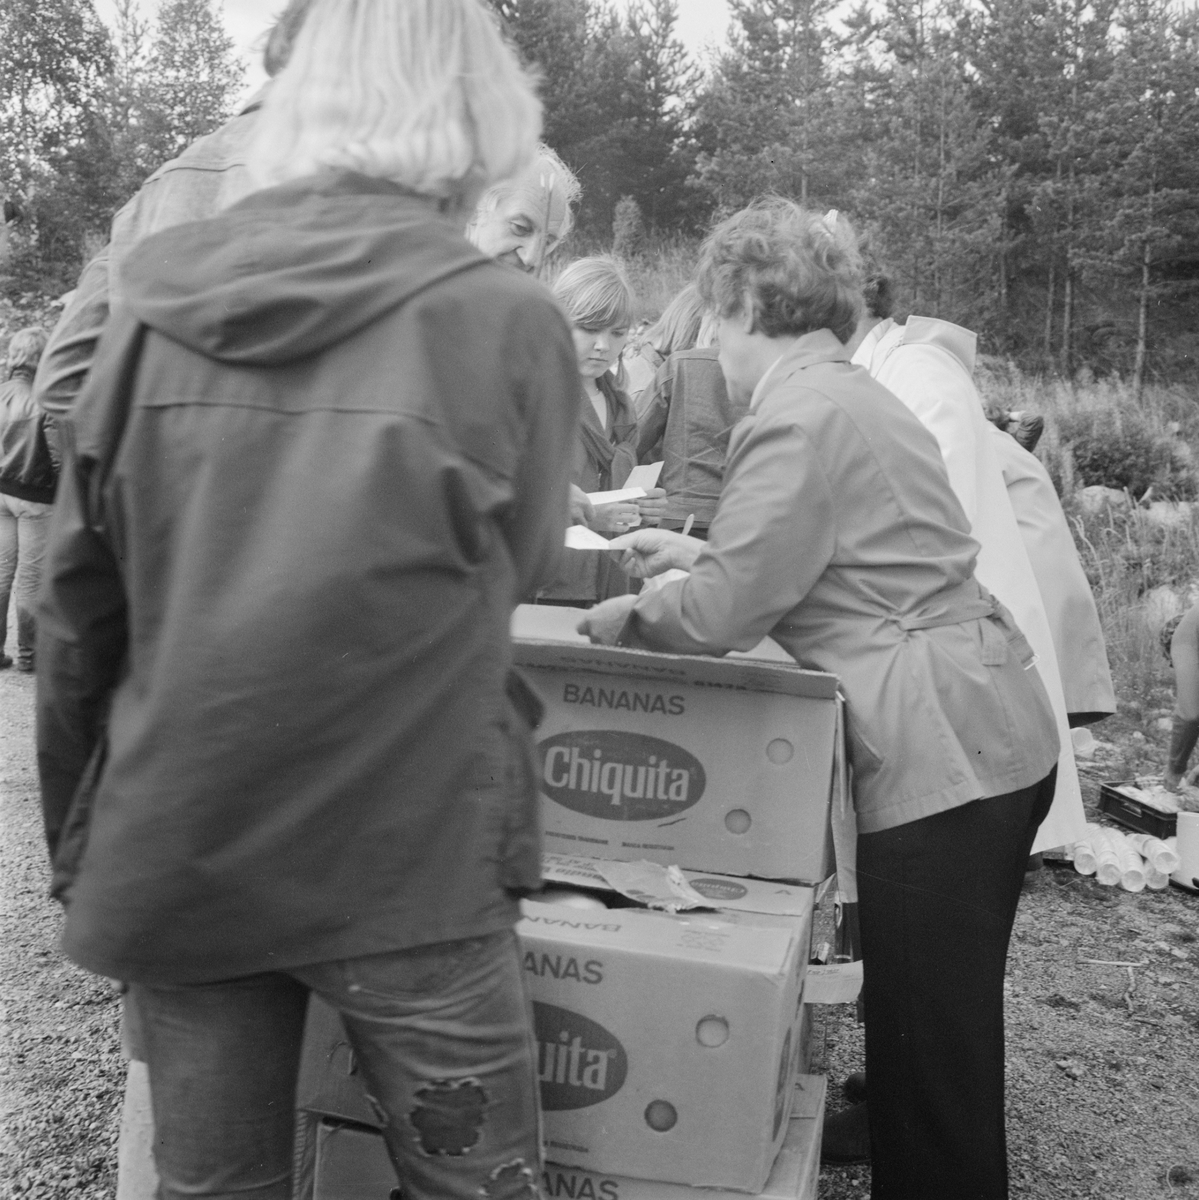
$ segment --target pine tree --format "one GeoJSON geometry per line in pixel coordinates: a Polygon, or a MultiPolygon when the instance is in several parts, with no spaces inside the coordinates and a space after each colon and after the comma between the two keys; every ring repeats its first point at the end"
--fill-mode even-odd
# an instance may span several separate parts
{"type": "Polygon", "coordinates": [[[714,74],[698,100],[696,137],[700,147],[695,180],[723,211],[739,207],[761,194],[773,192],[816,203],[838,193],[841,157],[830,121],[830,59],[839,44],[828,23],[834,0],[730,0],[736,24],[730,33],[730,48],[719,57],[714,74]]]}
{"type": "Polygon", "coordinates": [[[136,90],[142,165],[149,169],[179,154],[191,141],[215,128],[231,115],[233,104],[244,82],[245,66],[234,56],[234,45],[223,26],[212,0],[165,0],[159,10],[140,84],[136,90]]]}
{"type": "Polygon", "coordinates": [[[1171,297],[1194,290],[1189,268],[1199,254],[1199,50],[1193,14],[1175,15],[1166,0],[1124,0],[1117,15],[1124,36],[1108,77],[1095,89],[1095,102],[1086,115],[1093,149],[1090,165],[1097,202],[1090,228],[1093,249],[1087,257],[1091,270],[1128,289],[1136,299],[1135,351],[1132,366],[1134,391],[1139,399],[1148,369],[1151,318],[1171,297]]]}

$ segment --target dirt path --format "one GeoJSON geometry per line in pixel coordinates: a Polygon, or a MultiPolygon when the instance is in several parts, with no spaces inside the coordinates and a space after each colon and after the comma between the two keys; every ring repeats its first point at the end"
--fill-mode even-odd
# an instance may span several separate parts
{"type": "Polygon", "coordinates": [[[0,1196],[36,1200],[98,1200],[115,1195],[115,1149],[123,1070],[117,1039],[118,1006],[107,984],[65,962],[56,945],[61,922],[58,906],[47,899],[48,877],[33,756],[33,678],[10,669],[0,672],[0,1196]]]}
{"type": "MultiPolygon", "coordinates": [[[[1052,869],[1036,877],[1022,899],[1009,971],[1009,1132],[1013,1195],[1048,1200],[1081,1197],[1127,1200],[1199,1197],[1199,901],[1176,891],[1132,895],[1103,887],[1068,870],[1052,869]],[[1086,959],[1139,964],[1132,968],[1086,963],[1086,959]]],[[[0,670],[0,1120],[0,1197],[65,1200],[111,1198],[115,1191],[115,1142],[123,1072],[117,1041],[118,1006],[106,984],[65,963],[57,948],[59,913],[45,897],[47,878],[32,748],[32,679],[0,670]]],[[[831,1075],[831,1108],[840,1106],[839,1083],[861,1064],[861,1034],[848,1007],[823,1009],[816,1031],[816,1066],[831,1075]]],[[[868,1196],[868,1170],[825,1170],[820,1193],[827,1200],[868,1196]]]]}

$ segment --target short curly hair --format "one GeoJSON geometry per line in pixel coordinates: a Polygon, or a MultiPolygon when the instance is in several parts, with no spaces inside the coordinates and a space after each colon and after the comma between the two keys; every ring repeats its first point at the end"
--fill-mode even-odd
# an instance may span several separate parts
{"type": "Polygon", "coordinates": [[[829,224],[818,214],[780,197],[760,200],[722,222],[709,235],[702,246],[697,282],[706,306],[723,318],[744,312],[747,299],[752,308],[754,330],[770,337],[797,336],[827,327],[845,344],[856,330],[861,309],[861,281],[855,234],[844,219],[829,224]]]}

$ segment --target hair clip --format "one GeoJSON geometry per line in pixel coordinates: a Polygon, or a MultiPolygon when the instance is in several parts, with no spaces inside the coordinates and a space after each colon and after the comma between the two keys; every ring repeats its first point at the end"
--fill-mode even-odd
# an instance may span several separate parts
{"type": "Polygon", "coordinates": [[[822,223],[831,235],[835,232],[839,215],[839,211],[834,208],[828,211],[822,219],[822,223]]]}

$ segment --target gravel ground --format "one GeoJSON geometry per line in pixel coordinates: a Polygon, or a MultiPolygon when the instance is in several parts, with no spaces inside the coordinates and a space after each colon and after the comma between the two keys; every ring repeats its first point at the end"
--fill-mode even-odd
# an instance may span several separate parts
{"type": "MultiPolygon", "coordinates": [[[[1014,1195],[1044,1200],[1083,1197],[1129,1200],[1199,1197],[1199,899],[1176,891],[1129,895],[1057,867],[1034,876],[1021,901],[1008,974],[1009,1141],[1014,1195]]],[[[32,678],[0,670],[0,1083],[0,1196],[47,1200],[98,1200],[115,1195],[115,1149],[123,1070],[117,1039],[118,1005],[107,984],[68,965],[56,948],[61,917],[46,895],[48,875],[42,843],[32,748],[32,678]]],[[[830,1111],[841,1106],[839,1082],[862,1064],[862,1039],[850,1006],[820,1009],[815,1031],[815,1068],[831,1075],[830,1111]]],[[[868,1168],[825,1169],[819,1190],[823,1200],[848,1200],[869,1195],[868,1168]]],[[[1145,764],[1111,762],[1095,770],[1116,778],[1145,764]]],[[[1158,752],[1146,744],[1146,763],[1158,752]]]]}

